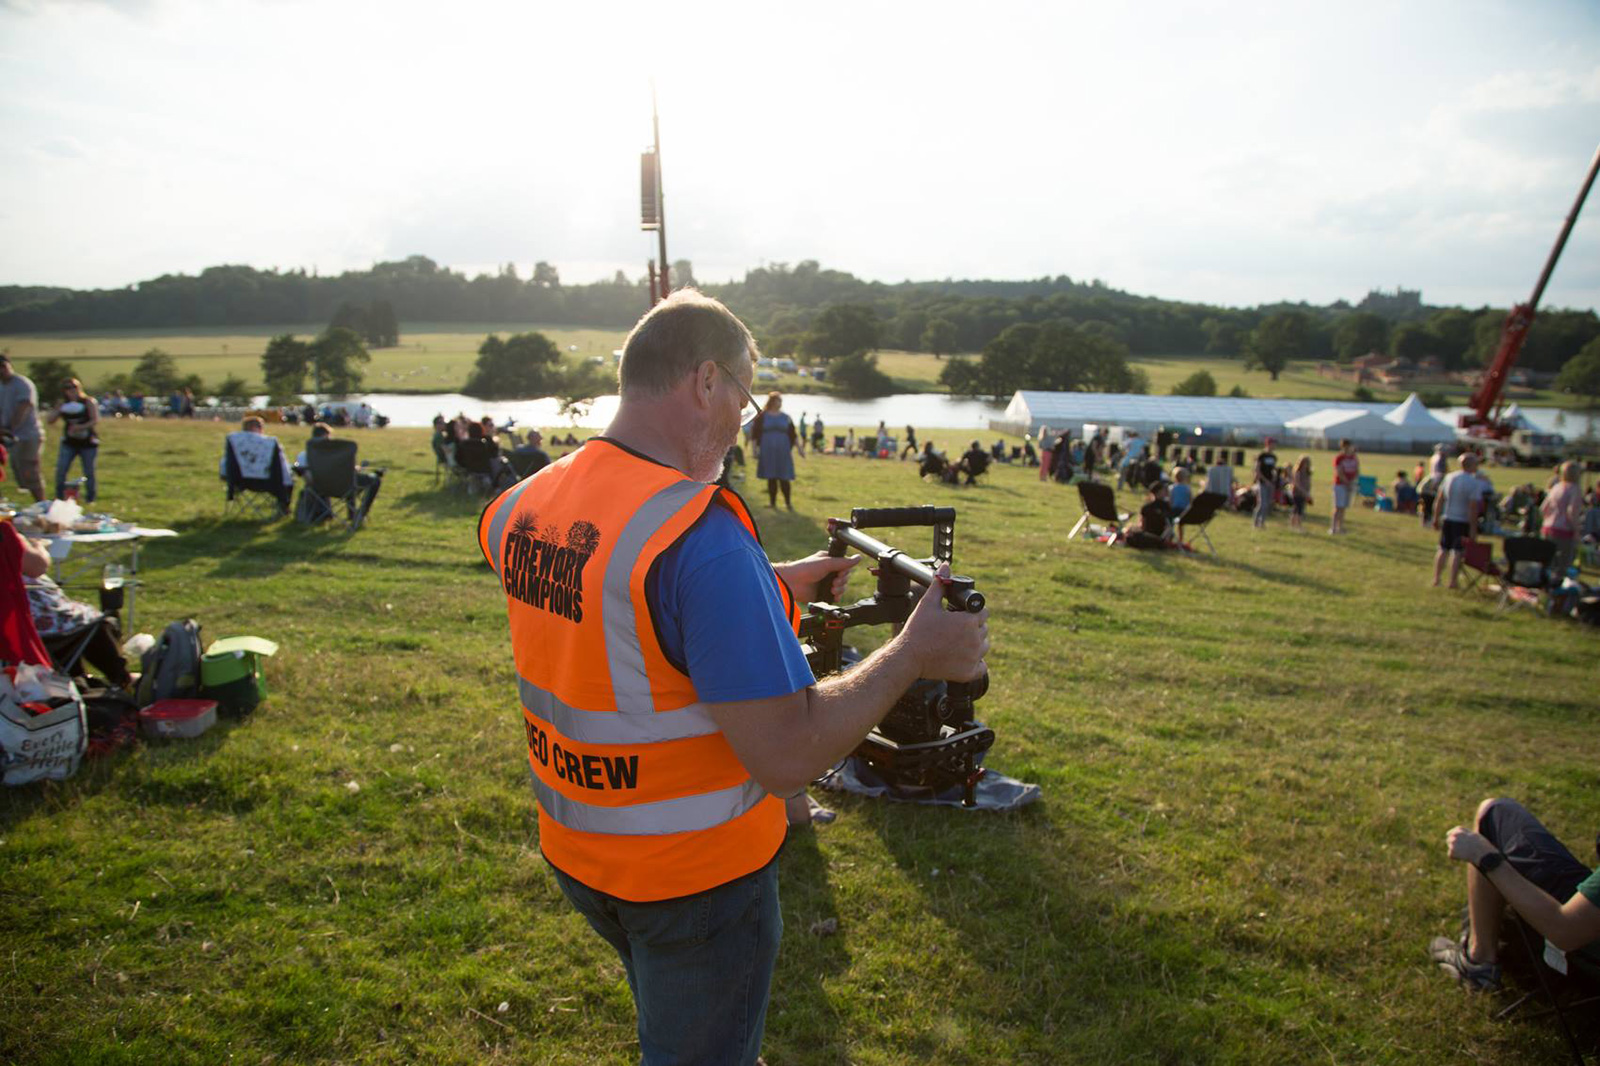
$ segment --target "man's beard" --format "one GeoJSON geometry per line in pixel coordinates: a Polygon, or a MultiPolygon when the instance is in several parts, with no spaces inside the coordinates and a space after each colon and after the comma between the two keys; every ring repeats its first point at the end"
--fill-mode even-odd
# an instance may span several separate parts
{"type": "Polygon", "coordinates": [[[691,450],[688,474],[693,480],[708,483],[715,481],[721,475],[724,458],[729,449],[738,440],[739,426],[736,419],[729,423],[709,425],[703,436],[697,441],[691,450]]]}

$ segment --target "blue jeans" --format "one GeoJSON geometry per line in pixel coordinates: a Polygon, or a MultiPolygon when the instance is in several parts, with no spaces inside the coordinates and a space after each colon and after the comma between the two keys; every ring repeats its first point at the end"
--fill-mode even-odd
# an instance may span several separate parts
{"type": "Polygon", "coordinates": [[[97,446],[78,448],[64,444],[59,448],[55,479],[55,495],[58,499],[64,497],[66,476],[74,458],[78,458],[81,462],[84,484],[79,498],[84,503],[92,503],[96,496],[95,464],[97,453],[97,446]]]}
{"type": "Polygon", "coordinates": [[[759,1055],[771,982],[783,925],[778,900],[777,859],[761,870],[703,893],[668,901],[641,903],[625,901],[597,891],[551,868],[569,901],[620,955],[636,1005],[643,1066],[675,1064],[754,1064],[759,1055]]]}

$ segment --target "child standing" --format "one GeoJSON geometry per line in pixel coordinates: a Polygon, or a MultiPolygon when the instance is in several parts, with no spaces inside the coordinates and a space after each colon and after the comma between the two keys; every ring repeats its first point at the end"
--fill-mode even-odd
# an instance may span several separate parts
{"type": "Polygon", "coordinates": [[[1312,461],[1309,455],[1301,455],[1293,470],[1291,481],[1291,501],[1292,507],[1289,525],[1295,531],[1304,532],[1303,520],[1306,506],[1309,502],[1312,483],[1312,461]]]}

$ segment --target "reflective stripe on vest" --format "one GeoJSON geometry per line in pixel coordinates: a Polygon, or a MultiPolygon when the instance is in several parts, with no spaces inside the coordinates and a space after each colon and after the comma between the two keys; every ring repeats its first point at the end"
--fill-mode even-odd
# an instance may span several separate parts
{"type": "Polygon", "coordinates": [[[592,805],[568,797],[546,785],[535,773],[531,777],[536,796],[545,812],[566,828],[591,833],[617,835],[664,835],[710,829],[734,819],[756,807],[768,795],[752,778],[739,786],[674,799],[616,807],[592,805]]]}
{"type": "Polygon", "coordinates": [[[635,513],[618,536],[605,573],[603,589],[604,603],[603,613],[606,651],[614,695],[619,711],[624,713],[655,714],[648,673],[639,643],[630,581],[647,540],[658,528],[701,493],[715,490],[702,483],[686,480],[668,485],[649,498],[635,513]]]}
{"type": "Polygon", "coordinates": [[[514,511],[517,500],[532,482],[528,479],[524,479],[504,494],[489,525],[487,541],[487,550],[490,564],[496,574],[502,573],[502,556],[505,527],[514,511]]]}
{"type": "Polygon", "coordinates": [[[578,742],[590,744],[639,744],[692,738],[718,733],[718,727],[703,703],[696,703],[674,711],[620,712],[589,711],[572,707],[526,679],[518,677],[520,700],[526,711],[564,736],[578,742]]]}

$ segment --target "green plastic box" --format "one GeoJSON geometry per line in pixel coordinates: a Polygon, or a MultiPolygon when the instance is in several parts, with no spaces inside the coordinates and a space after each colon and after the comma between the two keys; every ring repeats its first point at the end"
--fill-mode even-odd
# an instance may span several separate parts
{"type": "Polygon", "coordinates": [[[204,697],[216,700],[222,711],[233,714],[245,714],[254,709],[267,694],[261,663],[262,659],[276,654],[279,645],[269,640],[254,636],[236,636],[215,641],[207,650],[201,662],[201,692],[204,697]]]}

